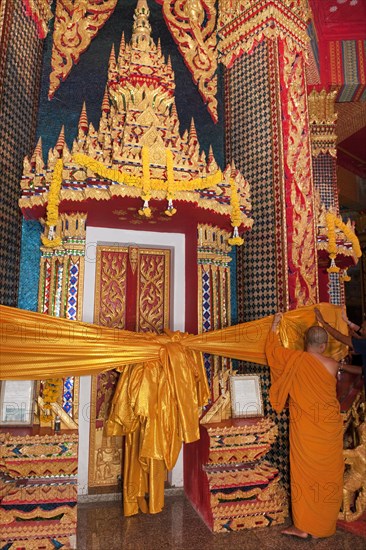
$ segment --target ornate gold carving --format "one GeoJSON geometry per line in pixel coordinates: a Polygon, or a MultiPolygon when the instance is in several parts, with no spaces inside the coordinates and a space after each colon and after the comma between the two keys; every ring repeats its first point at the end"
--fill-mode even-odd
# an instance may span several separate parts
{"type": "Polygon", "coordinates": [[[205,224],[199,224],[197,228],[198,234],[198,240],[197,244],[200,258],[205,259],[211,258],[221,263],[230,263],[231,257],[227,255],[232,249],[228,243],[228,239],[230,235],[227,231],[211,225],[205,224]]]}
{"type": "Polygon", "coordinates": [[[264,456],[270,449],[271,445],[257,445],[250,446],[248,441],[247,447],[235,448],[230,448],[210,451],[208,462],[211,465],[217,465],[224,464],[228,467],[232,463],[236,464],[241,463],[253,462],[264,456]]]}
{"type": "Polygon", "coordinates": [[[317,256],[314,252],[315,240],[315,228],[310,143],[309,138],[306,134],[307,124],[307,107],[304,77],[304,58],[295,52],[290,51],[284,42],[283,63],[283,81],[287,91],[286,111],[292,116],[288,116],[288,126],[284,133],[285,173],[290,193],[290,203],[293,209],[292,216],[292,240],[289,244],[289,260],[295,273],[295,290],[292,294],[292,303],[301,306],[317,303],[317,256]],[[310,218],[313,222],[308,224],[310,218]]]}
{"type": "Polygon", "coordinates": [[[48,32],[48,22],[52,19],[53,15],[51,9],[52,0],[23,0],[23,3],[26,9],[26,15],[31,17],[31,18],[35,23],[37,30],[39,38],[43,39],[47,36],[48,32]]]}
{"type": "Polygon", "coordinates": [[[277,0],[223,0],[219,0],[220,25],[225,25],[231,22],[240,14],[247,10],[251,10],[254,8],[259,11],[266,5],[270,4],[274,5],[274,10],[283,8],[283,4],[298,18],[303,21],[308,21],[310,13],[310,9],[308,4],[308,0],[296,0],[289,2],[285,2],[277,0]]]}
{"type": "Polygon", "coordinates": [[[103,435],[103,426],[108,416],[113,395],[118,379],[118,373],[113,371],[92,377],[90,421],[89,467],[88,482],[90,487],[111,486],[117,488],[118,483],[117,478],[121,474],[122,462],[122,437],[107,437],[103,435]]]}
{"type": "Polygon", "coordinates": [[[266,511],[262,513],[254,513],[251,515],[227,518],[219,519],[221,518],[214,518],[213,529],[214,533],[221,532],[230,532],[245,529],[251,529],[261,527],[265,527],[284,523],[288,513],[286,506],[282,505],[280,511],[266,511]]]}
{"type": "Polygon", "coordinates": [[[315,219],[317,227],[317,249],[327,251],[335,260],[338,255],[352,258],[355,264],[357,263],[361,254],[360,245],[356,243],[357,238],[355,232],[355,224],[349,218],[345,224],[341,216],[336,214],[336,208],[326,209],[322,203],[318,193],[315,193],[315,219]]]}
{"type": "Polygon", "coordinates": [[[170,274],[170,250],[159,250],[140,249],[139,259],[140,258],[139,274],[137,292],[138,299],[137,308],[137,326],[139,331],[160,333],[169,326],[169,302],[170,274]]]}
{"type": "Polygon", "coordinates": [[[346,449],[343,451],[345,462],[349,467],[345,472],[344,480],[342,512],[339,515],[339,519],[343,519],[348,522],[357,520],[366,510],[366,480],[365,476],[366,468],[366,420],[358,427],[359,441],[359,445],[353,449],[346,449]],[[352,512],[351,508],[355,509],[352,512]]]}
{"type": "Polygon", "coordinates": [[[307,0],[296,0],[290,4],[277,0],[220,0],[219,7],[218,31],[220,39],[219,48],[221,53],[220,60],[227,67],[231,66],[234,61],[244,53],[249,53],[255,48],[257,44],[266,39],[274,40],[279,38],[285,40],[288,48],[302,52],[306,56],[309,39],[306,31],[309,18],[309,10],[307,0]]]}
{"type": "Polygon", "coordinates": [[[139,248],[134,246],[129,246],[128,249],[128,256],[131,269],[132,273],[135,274],[139,261],[139,248]]]}
{"type": "Polygon", "coordinates": [[[95,283],[96,287],[94,317],[95,322],[103,326],[107,326],[121,329],[125,329],[126,315],[127,275],[127,267],[128,251],[127,247],[119,248],[113,247],[97,246],[96,267],[96,278],[95,283]]]}
{"type": "MultiPolygon", "coordinates": [[[[59,195],[59,201],[84,202],[88,199],[107,200],[117,197],[143,198],[148,204],[149,198],[168,202],[162,210],[168,218],[176,212],[172,200],[189,202],[193,206],[216,212],[231,219],[234,209],[232,202],[237,202],[235,221],[243,227],[250,228],[253,222],[250,216],[249,185],[239,173],[227,167],[223,175],[220,171],[211,149],[207,157],[200,148],[194,124],[181,136],[179,132],[179,122],[174,100],[174,74],[169,60],[166,64],[159,45],[152,40],[146,5],[143,1],[136,10],[132,39],[128,45],[122,39],[118,55],[112,49],[109,65],[107,90],[102,103],[102,112],[99,129],[87,124],[87,112],[84,104],[78,127],[78,135],[70,151],[62,138],[58,140],[54,148],[49,151],[46,166],[43,160],[41,146],[37,146],[33,156],[24,160],[24,169],[21,184],[23,193],[19,203],[23,210],[46,204],[55,167],[61,156],[63,163],[61,189],[59,195]],[[204,180],[210,188],[201,185],[204,180]]],[[[145,204],[141,212],[151,214],[151,210],[145,204]]],[[[140,219],[131,223],[141,223],[140,219]]]]}
{"type": "MultiPolygon", "coordinates": [[[[126,328],[126,293],[136,292],[136,331],[145,331],[162,332],[169,324],[170,250],[166,250],[121,246],[110,247],[99,244],[96,256],[96,286],[94,318],[99,324],[106,326],[114,326],[122,329],[126,328]],[[129,264],[131,267],[133,281],[127,280],[129,264]]],[[[103,426],[108,416],[112,398],[118,378],[118,373],[113,371],[92,377],[91,402],[90,456],[89,463],[89,487],[113,486],[117,488],[117,477],[121,474],[122,456],[122,437],[107,437],[103,435],[103,426]]]]}
{"type": "Polygon", "coordinates": [[[38,507],[34,510],[28,512],[17,509],[12,509],[6,510],[0,507],[0,524],[5,525],[15,522],[20,521],[31,520],[35,520],[42,512],[42,519],[46,519],[50,520],[59,519],[58,516],[62,514],[62,521],[72,522],[76,523],[76,507],[72,508],[69,506],[60,506],[55,509],[51,510],[43,510],[41,511],[38,507]]]}
{"type": "Polygon", "coordinates": [[[336,156],[336,143],[337,137],[335,131],[335,125],[337,118],[337,114],[335,111],[335,99],[338,92],[335,91],[327,93],[324,89],[319,92],[312,90],[308,97],[309,117],[310,125],[312,152],[313,156],[317,156],[321,153],[328,153],[334,157],[336,156]]]}
{"type": "Polygon", "coordinates": [[[198,86],[199,91],[214,121],[218,121],[216,96],[217,90],[217,60],[216,11],[215,2],[211,0],[204,1],[198,0],[164,0],[162,6],[164,17],[168,27],[181,53],[194,81],[198,86]]]}
{"type": "Polygon", "coordinates": [[[71,71],[73,64],[78,62],[81,54],[88,48],[92,39],[94,38],[113,12],[116,6],[117,0],[73,0],[58,0],[56,4],[55,21],[54,31],[53,36],[52,63],[52,71],[50,75],[50,85],[48,95],[49,99],[52,99],[61,82],[65,80],[71,71]]]}
{"type": "Polygon", "coordinates": [[[47,502],[69,502],[77,500],[77,485],[75,482],[75,478],[65,478],[64,483],[62,484],[52,484],[53,480],[49,478],[47,483],[43,485],[39,484],[35,486],[29,485],[23,485],[9,483],[4,484],[8,489],[6,494],[2,499],[2,505],[10,505],[15,502],[29,503],[33,504],[47,502]]]}

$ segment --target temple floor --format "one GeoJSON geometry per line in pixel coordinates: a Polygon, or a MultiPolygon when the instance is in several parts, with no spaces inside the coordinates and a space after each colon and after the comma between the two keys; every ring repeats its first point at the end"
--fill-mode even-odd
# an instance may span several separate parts
{"type": "Polygon", "coordinates": [[[239,550],[261,550],[277,548],[283,549],[314,548],[318,550],[360,550],[365,548],[365,538],[339,529],[334,536],[326,539],[301,540],[281,535],[281,530],[290,523],[288,519],[284,525],[220,534],[212,534],[183,494],[166,497],[164,512],[154,515],[140,515],[127,518],[122,516],[121,502],[99,502],[78,504],[78,550],[139,550],[158,550],[166,548],[190,550],[221,549],[235,548],[239,550]]]}

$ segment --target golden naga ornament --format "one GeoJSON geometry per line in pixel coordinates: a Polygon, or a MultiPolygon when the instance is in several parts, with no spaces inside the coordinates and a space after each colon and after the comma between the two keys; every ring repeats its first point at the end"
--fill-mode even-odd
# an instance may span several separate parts
{"type": "Polygon", "coordinates": [[[216,94],[217,92],[217,45],[216,22],[216,9],[214,0],[208,0],[203,3],[199,0],[157,0],[162,6],[162,10],[166,23],[193,78],[213,120],[218,122],[216,94]]]}
{"type": "Polygon", "coordinates": [[[73,0],[58,0],[56,5],[55,20],[55,24],[53,38],[52,61],[51,59],[52,70],[50,76],[50,82],[48,98],[52,99],[61,82],[67,78],[74,64],[78,62],[81,54],[88,48],[92,40],[103,26],[113,12],[118,0],[73,0]]]}

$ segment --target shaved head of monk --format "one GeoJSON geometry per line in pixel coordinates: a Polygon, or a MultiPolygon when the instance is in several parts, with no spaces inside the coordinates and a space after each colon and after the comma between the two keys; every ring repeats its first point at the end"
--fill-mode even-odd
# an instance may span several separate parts
{"type": "Polygon", "coordinates": [[[325,329],[319,326],[312,326],[306,331],[305,336],[305,351],[313,350],[322,353],[325,349],[328,342],[328,335],[325,329]]]}

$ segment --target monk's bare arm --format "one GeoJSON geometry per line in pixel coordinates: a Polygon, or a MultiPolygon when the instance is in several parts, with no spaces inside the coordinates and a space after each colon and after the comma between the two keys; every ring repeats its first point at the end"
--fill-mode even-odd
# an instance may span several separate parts
{"type": "Polygon", "coordinates": [[[340,370],[346,372],[353,374],[362,374],[362,367],[360,366],[355,365],[341,364],[340,366],[340,370]]]}
{"type": "Polygon", "coordinates": [[[282,313],[276,313],[274,316],[272,324],[271,331],[276,333],[280,322],[282,317],[282,313]]]}
{"type": "Polygon", "coordinates": [[[352,348],[352,341],[351,337],[342,333],[333,327],[328,323],[325,321],[319,309],[315,308],[314,309],[314,310],[316,317],[318,321],[325,330],[333,337],[337,340],[348,346],[352,348]]]}

